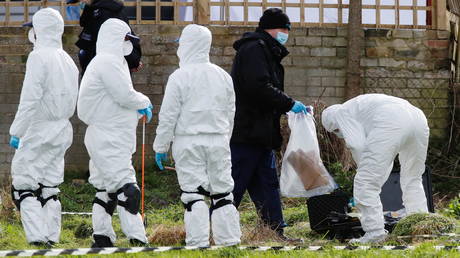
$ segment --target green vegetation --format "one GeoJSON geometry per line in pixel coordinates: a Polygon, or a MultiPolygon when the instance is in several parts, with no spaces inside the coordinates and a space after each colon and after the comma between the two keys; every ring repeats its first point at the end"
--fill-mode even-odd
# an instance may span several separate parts
{"type": "Polygon", "coordinates": [[[413,214],[408,216],[404,218],[396,225],[394,231],[391,233],[396,236],[420,235],[425,234],[435,234],[452,233],[455,229],[456,221],[450,218],[437,214],[423,214],[413,214]]]}
{"type": "MultiPolygon", "coordinates": [[[[333,250],[332,246],[345,244],[337,241],[326,240],[323,236],[311,231],[308,221],[306,202],[304,198],[290,199],[284,198],[283,202],[285,219],[289,226],[285,231],[287,235],[296,238],[304,238],[304,245],[315,245],[330,246],[321,252],[303,251],[278,251],[260,252],[227,248],[214,251],[175,251],[160,253],[119,254],[114,257],[145,257],[149,256],[170,257],[281,257],[382,257],[456,257],[460,257],[460,253],[456,251],[436,251],[433,245],[455,245],[459,242],[451,242],[447,239],[436,239],[423,244],[411,243],[418,245],[417,249],[410,251],[385,251],[379,250],[357,251],[345,251],[333,250]]],[[[185,244],[185,234],[183,224],[183,216],[184,210],[179,198],[180,192],[175,173],[170,171],[157,171],[150,167],[146,171],[146,204],[147,232],[151,246],[180,246],[185,244]]],[[[21,249],[37,249],[27,244],[18,213],[14,210],[14,206],[10,199],[8,188],[0,192],[3,202],[0,208],[0,250],[21,249]]],[[[60,196],[64,211],[90,212],[95,191],[91,185],[86,182],[87,174],[67,171],[65,181],[61,188],[62,192],[60,196]]],[[[260,225],[255,209],[248,196],[245,196],[240,207],[240,214],[243,234],[242,245],[287,245],[281,241],[267,228],[260,225]]],[[[63,215],[61,242],[57,244],[55,248],[83,248],[90,247],[92,243],[91,217],[86,215],[63,215]]],[[[338,163],[331,168],[339,184],[346,189],[351,188],[352,174],[346,174],[338,163]]],[[[131,246],[121,231],[118,217],[114,215],[113,224],[118,238],[116,245],[122,247],[131,246]]],[[[412,228],[401,224],[398,235],[414,232],[412,228]]],[[[422,228],[428,228],[429,224],[441,220],[437,216],[426,220],[422,228]]],[[[386,244],[392,245],[401,244],[398,240],[390,239],[386,244]]],[[[432,232],[444,232],[445,228],[434,228],[432,232]]],[[[459,231],[458,225],[455,229],[451,224],[448,229],[459,231]]],[[[447,221],[455,221],[447,217],[447,221]]]]}

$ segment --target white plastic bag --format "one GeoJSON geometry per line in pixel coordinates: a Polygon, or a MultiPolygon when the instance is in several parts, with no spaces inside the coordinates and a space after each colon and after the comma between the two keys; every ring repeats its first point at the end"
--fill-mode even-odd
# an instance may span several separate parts
{"type": "Polygon", "coordinates": [[[280,181],[280,188],[282,196],[289,197],[309,197],[326,194],[337,188],[337,185],[324,166],[320,157],[319,147],[314,120],[310,114],[288,112],[288,122],[291,133],[287,147],[283,157],[280,181]]]}

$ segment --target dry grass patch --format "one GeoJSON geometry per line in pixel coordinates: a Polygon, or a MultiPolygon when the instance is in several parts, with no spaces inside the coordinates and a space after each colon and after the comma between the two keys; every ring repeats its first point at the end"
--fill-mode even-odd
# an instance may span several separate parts
{"type": "Polygon", "coordinates": [[[168,225],[156,224],[158,225],[153,225],[152,230],[152,234],[149,240],[150,244],[155,245],[167,246],[174,245],[185,245],[185,230],[183,225],[168,225]]]}

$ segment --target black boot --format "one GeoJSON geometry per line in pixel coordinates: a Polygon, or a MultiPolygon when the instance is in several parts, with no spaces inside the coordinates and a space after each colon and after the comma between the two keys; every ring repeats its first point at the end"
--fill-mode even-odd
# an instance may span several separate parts
{"type": "Polygon", "coordinates": [[[97,234],[93,235],[94,241],[93,246],[92,244],[91,248],[101,248],[110,247],[114,247],[114,246],[112,242],[109,237],[102,235],[95,235],[97,234]]]}
{"type": "Polygon", "coordinates": [[[51,249],[53,246],[54,242],[50,243],[52,241],[47,241],[49,242],[30,242],[29,244],[37,247],[51,249]]]}
{"type": "Polygon", "coordinates": [[[130,239],[129,241],[132,246],[141,247],[147,247],[148,245],[148,244],[144,242],[137,239],[130,239]]]}
{"type": "Polygon", "coordinates": [[[290,244],[302,244],[304,242],[303,239],[296,238],[292,238],[288,237],[284,234],[284,230],[281,228],[282,229],[277,229],[275,230],[278,238],[281,240],[290,244]]]}

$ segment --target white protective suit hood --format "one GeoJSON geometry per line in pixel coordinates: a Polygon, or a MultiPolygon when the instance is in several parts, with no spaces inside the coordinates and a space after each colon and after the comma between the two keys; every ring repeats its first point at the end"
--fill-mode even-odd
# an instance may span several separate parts
{"type": "Polygon", "coordinates": [[[188,64],[205,63],[209,62],[209,54],[212,41],[212,35],[210,31],[205,27],[194,24],[186,26],[183,30],[179,40],[179,47],[177,51],[177,55],[180,60],[179,64],[181,67],[188,64]]]}
{"type": "Polygon", "coordinates": [[[325,129],[329,132],[333,132],[339,137],[344,139],[347,145],[351,150],[356,162],[358,162],[360,154],[364,148],[366,137],[364,129],[362,125],[352,117],[348,110],[344,106],[340,104],[336,104],[329,107],[324,110],[322,114],[322,123],[325,129]]]}
{"type": "Polygon", "coordinates": [[[121,57],[129,55],[133,49],[133,44],[129,41],[125,41],[126,34],[130,33],[131,31],[130,27],[123,21],[115,18],[111,18],[103,23],[99,31],[96,46],[96,54],[106,53],[113,54],[121,57]]]}
{"type": "Polygon", "coordinates": [[[32,40],[30,34],[35,33],[35,41],[31,43],[33,43],[35,48],[47,47],[56,48],[62,48],[62,35],[64,31],[64,22],[59,12],[51,8],[46,8],[38,11],[33,17],[32,21],[33,27],[29,33],[29,40],[32,40]]]}

